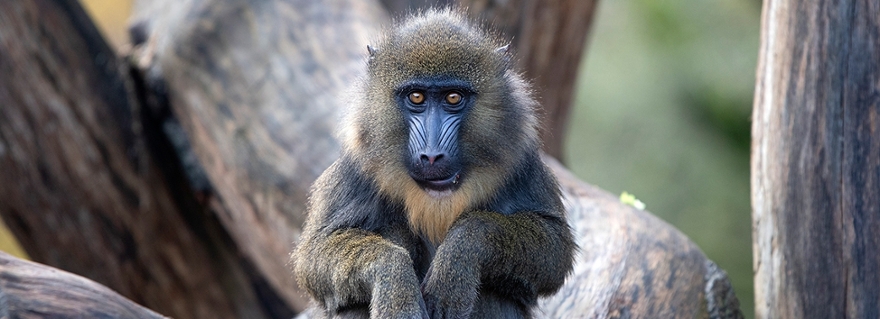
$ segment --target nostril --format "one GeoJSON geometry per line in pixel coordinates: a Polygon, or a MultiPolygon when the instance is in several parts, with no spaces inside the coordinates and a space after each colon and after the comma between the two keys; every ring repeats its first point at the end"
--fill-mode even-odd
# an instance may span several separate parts
{"type": "Polygon", "coordinates": [[[426,162],[427,162],[431,165],[445,156],[441,153],[438,154],[421,154],[420,157],[421,161],[426,162]]]}

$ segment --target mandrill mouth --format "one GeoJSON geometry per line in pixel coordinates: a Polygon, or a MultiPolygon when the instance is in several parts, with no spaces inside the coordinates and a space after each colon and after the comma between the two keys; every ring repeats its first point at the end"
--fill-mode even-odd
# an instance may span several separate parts
{"type": "Polygon", "coordinates": [[[423,188],[428,190],[441,191],[451,190],[460,185],[460,181],[461,177],[460,173],[456,172],[448,177],[436,178],[421,179],[415,178],[416,182],[423,188]]]}

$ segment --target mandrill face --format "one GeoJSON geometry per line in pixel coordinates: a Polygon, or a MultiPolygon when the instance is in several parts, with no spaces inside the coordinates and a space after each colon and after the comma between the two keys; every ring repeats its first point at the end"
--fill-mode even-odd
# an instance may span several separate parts
{"type": "Polygon", "coordinates": [[[472,86],[467,81],[447,76],[427,78],[415,78],[405,82],[395,90],[395,97],[406,124],[408,133],[407,149],[404,161],[409,174],[419,186],[430,193],[439,195],[457,190],[465,173],[462,166],[460,129],[475,101],[476,94],[472,86]]]}
{"type": "MultiPolygon", "coordinates": [[[[516,183],[539,160],[535,110],[537,104],[531,95],[528,83],[512,68],[512,56],[505,41],[465,21],[460,14],[448,9],[414,16],[379,39],[376,46],[368,45],[367,71],[353,92],[342,133],[344,157],[352,161],[378,191],[370,198],[386,200],[395,205],[402,205],[411,230],[435,245],[443,241],[452,224],[464,213],[489,209],[503,200],[537,186],[529,182],[516,183]]],[[[499,207],[506,212],[516,207],[499,207]]],[[[549,200],[559,200],[553,194],[549,200]]]]}
{"type": "Polygon", "coordinates": [[[352,122],[344,132],[345,149],[355,155],[363,170],[372,176],[383,195],[404,204],[413,217],[443,215],[444,222],[434,224],[425,227],[446,230],[432,225],[444,225],[463,211],[487,204],[510,175],[522,163],[524,154],[530,154],[539,146],[534,109],[537,104],[531,96],[527,84],[512,67],[511,56],[505,43],[477,27],[459,22],[462,18],[450,11],[442,11],[432,15],[418,16],[386,35],[375,46],[368,46],[367,73],[356,92],[354,106],[348,113],[352,122]]]}

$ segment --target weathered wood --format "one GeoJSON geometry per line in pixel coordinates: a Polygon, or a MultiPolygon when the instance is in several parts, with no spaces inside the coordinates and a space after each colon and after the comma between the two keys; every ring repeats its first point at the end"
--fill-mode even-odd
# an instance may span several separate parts
{"type": "Polygon", "coordinates": [[[569,220],[575,233],[580,249],[573,272],[561,290],[554,296],[541,301],[541,313],[551,318],[743,318],[726,274],[705,256],[694,243],[673,227],[647,212],[622,204],[617,197],[581,181],[554,160],[546,157],[545,159],[559,179],[563,192],[569,220]]]}
{"type": "Polygon", "coordinates": [[[47,266],[19,259],[0,251],[0,314],[1,318],[161,318],[166,318],[125,298],[117,293],[91,280],[47,266]]]}
{"type": "Polygon", "coordinates": [[[541,134],[544,150],[549,154],[559,160],[563,159],[563,144],[567,131],[575,84],[597,2],[596,0],[511,0],[507,1],[487,0],[459,0],[460,5],[467,8],[470,15],[487,22],[499,30],[508,38],[512,40],[511,48],[516,54],[519,67],[532,82],[542,107],[541,114],[541,134]]]}
{"type": "Polygon", "coordinates": [[[161,173],[173,171],[177,160],[158,145],[165,143],[160,131],[142,117],[128,78],[127,66],[118,60],[76,1],[37,0],[33,1],[0,1],[0,168],[0,214],[33,260],[86,276],[160,312],[179,318],[255,318],[293,314],[290,309],[275,310],[275,300],[261,295],[264,285],[261,277],[254,278],[251,268],[225,234],[216,219],[197,203],[182,178],[161,173]],[[166,162],[155,161],[148,149],[166,162]]]}
{"type": "Polygon", "coordinates": [[[338,155],[338,144],[334,138],[340,110],[345,107],[344,94],[364,69],[366,46],[387,18],[379,4],[371,1],[340,0],[332,3],[308,0],[266,1],[213,0],[180,2],[176,0],[156,1],[138,2],[134,18],[137,33],[148,35],[136,57],[149,83],[162,83],[153,93],[167,99],[210,183],[214,211],[237,245],[274,292],[295,309],[303,309],[306,304],[286,266],[287,257],[300,233],[309,185],[338,155]]]}
{"type": "Polygon", "coordinates": [[[880,239],[880,14],[880,2],[859,0],[807,2],[788,0],[764,1],[762,24],[762,36],[753,114],[751,170],[755,282],[757,318],[880,318],[880,255],[876,252],[880,239]]]}

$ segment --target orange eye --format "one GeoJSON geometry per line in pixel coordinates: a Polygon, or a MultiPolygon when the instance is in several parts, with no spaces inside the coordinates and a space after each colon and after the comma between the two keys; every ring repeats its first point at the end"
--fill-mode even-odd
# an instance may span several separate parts
{"type": "Polygon", "coordinates": [[[455,92],[451,92],[446,95],[446,102],[450,104],[457,104],[461,102],[462,98],[460,94],[455,92]]]}
{"type": "Polygon", "coordinates": [[[420,104],[424,102],[425,98],[424,94],[420,92],[413,92],[408,95],[409,101],[415,104],[420,104]]]}

